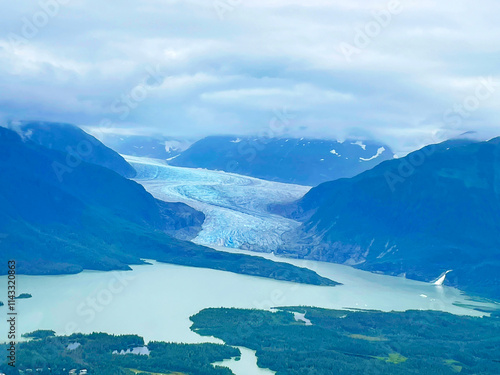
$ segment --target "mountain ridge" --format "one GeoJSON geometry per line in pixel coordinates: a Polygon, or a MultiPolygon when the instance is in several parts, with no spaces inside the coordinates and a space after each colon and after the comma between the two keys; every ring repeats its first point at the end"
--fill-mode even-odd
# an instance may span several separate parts
{"type": "Polygon", "coordinates": [[[312,186],[317,185],[323,182],[344,177],[351,177],[373,167],[383,160],[393,159],[394,155],[389,146],[371,141],[348,140],[341,142],[337,141],[299,138],[278,138],[231,136],[210,136],[200,140],[171,160],[169,164],[175,166],[225,171],[272,181],[312,186]]]}
{"type": "MultiPolygon", "coordinates": [[[[166,233],[176,233],[185,226],[193,230],[197,220],[196,215],[205,216],[187,205],[179,203],[175,204],[157,201],[141,185],[99,165],[82,162],[61,181],[52,167],[54,162],[65,163],[65,154],[60,151],[46,148],[25,138],[13,131],[0,126],[0,174],[4,179],[0,189],[0,262],[16,259],[16,273],[37,275],[77,273],[85,270],[129,270],[131,265],[144,263],[143,259],[153,259],[162,262],[187,266],[207,268],[275,279],[309,284],[334,286],[339,284],[321,276],[313,271],[248,255],[225,253],[175,238],[166,233]]],[[[6,274],[6,269],[0,270],[0,274],[6,274]]]]}
{"type": "Polygon", "coordinates": [[[26,121],[24,122],[12,123],[7,127],[16,132],[24,139],[28,139],[48,149],[60,151],[66,154],[65,163],[60,165],[59,173],[61,178],[82,162],[94,164],[110,169],[127,178],[131,178],[135,177],[136,173],[132,166],[126,162],[124,158],[116,152],[102,143],[97,139],[80,128],[71,124],[65,123],[34,121],[26,121]]]}
{"type": "Polygon", "coordinates": [[[463,140],[452,140],[416,151],[401,159],[384,162],[372,169],[350,179],[342,179],[322,184],[308,192],[302,199],[289,205],[270,205],[270,211],[303,221],[299,229],[283,234],[285,245],[278,251],[283,254],[352,265],[362,269],[394,275],[401,275],[423,281],[432,281],[445,271],[454,270],[447,275],[445,283],[475,293],[500,298],[498,275],[500,271],[500,137],[486,142],[463,140]]]}

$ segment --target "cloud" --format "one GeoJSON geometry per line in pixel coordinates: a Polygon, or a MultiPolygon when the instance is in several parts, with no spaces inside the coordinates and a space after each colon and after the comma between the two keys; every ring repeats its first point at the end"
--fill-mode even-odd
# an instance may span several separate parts
{"type": "Polygon", "coordinates": [[[345,102],[354,99],[350,94],[341,93],[330,90],[323,90],[308,84],[298,84],[288,88],[274,87],[258,88],[236,89],[202,93],[201,100],[212,104],[229,106],[234,108],[239,107],[244,107],[257,110],[265,110],[272,111],[273,109],[285,107],[294,107],[295,110],[302,110],[317,107],[345,102]]]}
{"type": "Polygon", "coordinates": [[[468,1],[392,0],[383,1],[297,0],[187,0],[145,0],[140,2],[129,0],[42,0],[35,2],[22,0],[4,4],[0,22],[0,118],[17,120],[34,119],[70,122],[94,128],[108,118],[115,128],[151,130],[168,135],[201,136],[220,133],[248,134],[265,132],[276,111],[286,109],[295,116],[285,131],[293,135],[336,138],[350,136],[380,138],[402,153],[428,143],[473,129],[490,138],[498,133],[497,120],[500,109],[500,86],[479,102],[476,109],[458,114],[449,112],[469,102],[483,79],[500,80],[498,42],[500,30],[496,17],[500,4],[494,0],[482,0],[473,4],[468,1]],[[152,70],[163,78],[143,91],[152,70]],[[357,50],[347,59],[341,48],[343,42],[357,50]],[[399,2],[400,12],[391,12],[391,2],[399,2]],[[126,102],[129,110],[115,110],[126,102]]]}

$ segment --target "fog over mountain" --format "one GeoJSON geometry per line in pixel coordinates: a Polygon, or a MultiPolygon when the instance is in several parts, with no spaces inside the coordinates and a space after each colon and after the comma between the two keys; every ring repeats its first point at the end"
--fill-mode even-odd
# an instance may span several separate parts
{"type": "Polygon", "coordinates": [[[386,142],[399,156],[428,144],[439,142],[466,131],[478,131],[482,140],[494,137],[499,111],[499,77],[497,41],[500,35],[500,27],[496,19],[500,4],[493,0],[482,0],[480,7],[465,0],[436,2],[422,1],[365,1],[361,3],[340,1],[259,0],[248,2],[190,0],[186,1],[76,1],[48,0],[42,3],[21,1],[5,3],[0,19],[0,117],[4,120],[42,120],[74,123],[82,126],[124,129],[135,134],[158,133],[168,136],[202,137],[219,134],[254,135],[261,133],[283,136],[339,139],[362,137],[386,142]]]}

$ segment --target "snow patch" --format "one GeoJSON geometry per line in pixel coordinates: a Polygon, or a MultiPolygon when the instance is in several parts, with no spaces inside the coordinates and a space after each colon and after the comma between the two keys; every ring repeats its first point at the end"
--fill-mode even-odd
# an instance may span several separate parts
{"type": "Polygon", "coordinates": [[[391,246],[389,249],[387,249],[388,245],[388,243],[387,242],[386,247],[387,250],[382,252],[382,253],[377,256],[377,259],[381,259],[382,258],[393,251],[396,247],[396,245],[391,246]]]}
{"type": "Polygon", "coordinates": [[[165,141],[164,143],[165,151],[168,152],[180,150],[180,151],[184,151],[185,149],[185,144],[184,146],[181,142],[173,140],[174,141],[165,141]]]}
{"type": "Polygon", "coordinates": [[[168,161],[170,161],[180,156],[180,154],[176,155],[172,157],[165,159],[168,161]]]}
{"type": "Polygon", "coordinates": [[[361,146],[360,147],[364,150],[366,150],[366,145],[362,143],[364,142],[361,141],[357,141],[350,144],[355,145],[361,146]]]}
{"type": "Polygon", "coordinates": [[[433,284],[437,286],[442,286],[446,278],[446,275],[453,270],[449,270],[440,275],[440,276],[433,284]]]}
{"type": "Polygon", "coordinates": [[[380,147],[379,149],[378,147],[377,153],[373,156],[369,158],[358,158],[362,161],[370,161],[380,156],[386,149],[384,147],[380,147]]]}

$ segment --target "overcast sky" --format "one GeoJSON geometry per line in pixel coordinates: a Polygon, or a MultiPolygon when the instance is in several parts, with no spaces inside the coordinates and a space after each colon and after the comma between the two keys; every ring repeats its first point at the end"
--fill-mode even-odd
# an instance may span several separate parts
{"type": "Polygon", "coordinates": [[[329,138],[362,137],[375,138],[388,143],[399,153],[470,130],[486,138],[499,135],[500,93],[500,2],[496,0],[385,1],[321,0],[210,0],[200,1],[148,0],[43,0],[39,1],[17,0],[3,3],[0,18],[0,120],[41,120],[67,122],[94,127],[106,124],[107,131],[137,132],[196,137],[212,134],[266,134],[276,136],[292,135],[329,138]]]}

